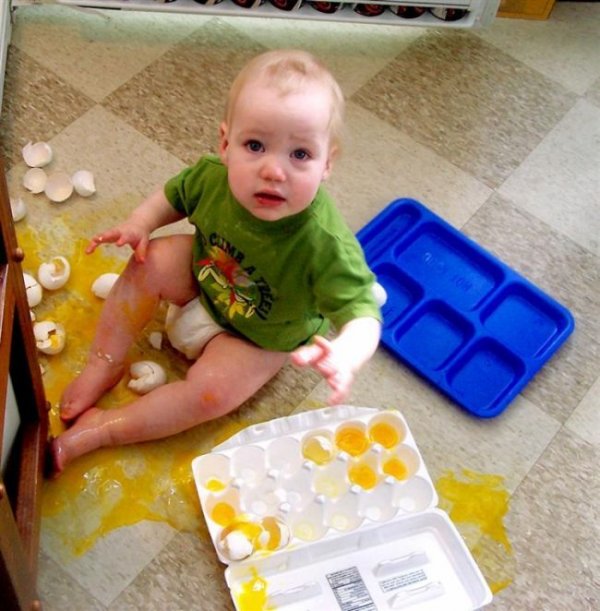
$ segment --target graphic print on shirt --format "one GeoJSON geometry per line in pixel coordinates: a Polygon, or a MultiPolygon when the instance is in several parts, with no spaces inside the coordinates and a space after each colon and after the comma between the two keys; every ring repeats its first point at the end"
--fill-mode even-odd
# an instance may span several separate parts
{"type": "Polygon", "coordinates": [[[263,320],[267,318],[273,304],[273,295],[270,287],[263,277],[254,279],[252,275],[256,273],[256,268],[251,265],[245,267],[241,264],[246,256],[224,238],[215,233],[211,233],[208,239],[201,237],[207,257],[196,262],[197,278],[201,284],[209,283],[215,304],[228,319],[232,320],[237,317],[250,318],[256,315],[263,320]]]}

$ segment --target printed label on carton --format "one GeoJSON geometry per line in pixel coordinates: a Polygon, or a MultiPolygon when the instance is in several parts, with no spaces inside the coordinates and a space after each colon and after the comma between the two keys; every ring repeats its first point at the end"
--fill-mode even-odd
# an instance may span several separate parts
{"type": "Polygon", "coordinates": [[[359,572],[357,567],[351,567],[331,573],[326,576],[330,586],[342,611],[378,611],[359,572]]]}
{"type": "Polygon", "coordinates": [[[383,592],[385,593],[427,581],[427,575],[423,569],[419,569],[384,580],[380,582],[380,586],[383,592]]]}

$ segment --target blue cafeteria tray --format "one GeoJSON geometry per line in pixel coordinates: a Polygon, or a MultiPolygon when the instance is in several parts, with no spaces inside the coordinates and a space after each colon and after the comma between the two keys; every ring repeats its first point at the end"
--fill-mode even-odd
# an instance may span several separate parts
{"type": "Polygon", "coordinates": [[[502,412],[574,330],[574,319],[567,309],[530,282],[415,200],[399,199],[392,202],[357,234],[370,266],[387,293],[387,301],[382,309],[384,319],[382,343],[401,360],[432,383],[466,410],[479,417],[493,417],[502,412]]]}

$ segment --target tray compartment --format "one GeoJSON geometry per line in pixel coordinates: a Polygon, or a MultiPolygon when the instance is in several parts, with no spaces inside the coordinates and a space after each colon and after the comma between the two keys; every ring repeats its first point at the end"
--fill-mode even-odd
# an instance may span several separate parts
{"type": "Polygon", "coordinates": [[[384,286],[387,294],[387,300],[382,309],[382,315],[388,326],[401,319],[412,307],[423,299],[424,295],[424,291],[421,285],[399,270],[396,266],[391,263],[383,263],[373,267],[372,270],[377,277],[379,283],[384,286]]]}
{"type": "Polygon", "coordinates": [[[439,370],[474,336],[474,327],[467,319],[441,301],[433,300],[425,303],[393,333],[393,344],[414,367],[422,371],[439,370]]]}
{"type": "Polygon", "coordinates": [[[359,239],[364,243],[368,242],[373,256],[378,256],[383,253],[393,244],[395,244],[421,220],[422,214],[421,210],[417,207],[410,204],[405,204],[397,206],[393,209],[388,217],[377,220],[359,232],[359,239]]]}
{"type": "Polygon", "coordinates": [[[448,383],[453,394],[459,397],[467,405],[476,406],[483,416],[492,412],[500,403],[504,397],[514,390],[525,374],[525,365],[518,357],[492,338],[484,337],[471,344],[451,366],[448,373],[448,383]]]}
{"type": "Polygon", "coordinates": [[[521,283],[513,283],[502,290],[484,309],[482,313],[482,322],[487,331],[499,339],[508,347],[523,357],[529,357],[538,358],[552,347],[557,337],[567,329],[569,320],[561,310],[554,306],[532,289],[521,283]]]}
{"type": "Polygon", "coordinates": [[[451,305],[460,309],[469,310],[477,308],[482,302],[502,281],[504,276],[500,267],[469,244],[444,227],[434,223],[424,223],[415,233],[412,240],[407,243],[397,245],[394,251],[394,257],[403,270],[420,283],[427,286],[432,295],[441,296],[451,305]]]}

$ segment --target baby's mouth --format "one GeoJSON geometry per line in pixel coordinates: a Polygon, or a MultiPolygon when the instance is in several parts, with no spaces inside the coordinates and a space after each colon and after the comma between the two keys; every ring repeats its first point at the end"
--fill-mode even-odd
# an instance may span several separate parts
{"type": "Polygon", "coordinates": [[[273,206],[278,205],[284,202],[285,198],[280,195],[275,193],[263,192],[259,192],[255,194],[255,198],[260,204],[268,206],[273,206]]]}

